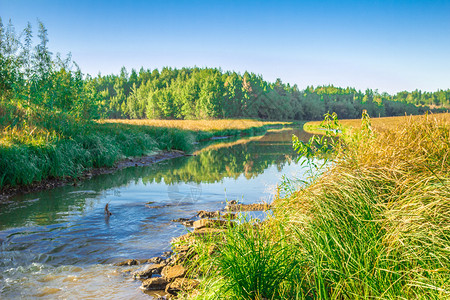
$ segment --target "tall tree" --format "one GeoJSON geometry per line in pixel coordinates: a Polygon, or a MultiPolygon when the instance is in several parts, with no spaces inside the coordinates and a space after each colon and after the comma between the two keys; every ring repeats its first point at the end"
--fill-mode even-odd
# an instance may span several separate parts
{"type": "Polygon", "coordinates": [[[31,22],[28,22],[26,27],[23,32],[24,38],[24,42],[22,45],[22,51],[21,56],[23,64],[24,71],[25,77],[27,80],[31,79],[32,69],[32,56],[31,58],[32,50],[32,27],[30,23],[31,22]]]}
{"type": "Polygon", "coordinates": [[[49,50],[48,45],[49,40],[47,30],[42,22],[38,20],[38,37],[40,42],[35,48],[34,57],[35,73],[39,80],[45,80],[49,76],[52,69],[52,57],[51,59],[52,54],[49,50]]]}

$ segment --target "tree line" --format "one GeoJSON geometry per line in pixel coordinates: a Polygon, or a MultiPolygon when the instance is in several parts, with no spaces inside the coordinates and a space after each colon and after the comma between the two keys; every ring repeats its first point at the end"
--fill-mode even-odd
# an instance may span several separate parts
{"type": "Polygon", "coordinates": [[[80,119],[90,119],[98,115],[95,95],[88,84],[77,64],[72,61],[70,53],[64,58],[58,53],[54,56],[48,46],[49,41],[47,30],[42,22],[37,22],[37,36],[38,43],[33,43],[34,39],[32,27],[29,22],[23,31],[17,34],[14,26],[10,21],[5,27],[0,17],[0,94],[1,108],[0,118],[2,124],[10,122],[14,125],[26,121],[30,115],[36,116],[36,112],[44,110],[64,113],[80,119]]]}
{"type": "Polygon", "coordinates": [[[239,118],[246,117],[264,119],[313,120],[322,119],[326,112],[336,112],[340,118],[359,118],[363,110],[367,110],[371,116],[394,116],[406,114],[420,114],[429,110],[444,110],[450,106],[450,90],[440,90],[433,93],[417,91],[411,92],[402,92],[392,95],[368,89],[362,92],[353,88],[339,88],[332,85],[311,87],[301,90],[295,85],[285,84],[279,79],[272,83],[264,80],[262,76],[247,72],[243,74],[212,68],[184,68],[180,69],[165,67],[161,71],[140,68],[139,72],[133,69],[129,73],[123,67],[119,75],[98,76],[86,79],[95,87],[102,102],[102,116],[106,118],[195,119],[214,118],[239,118]]]}
{"type": "Polygon", "coordinates": [[[402,92],[392,95],[369,89],[363,92],[352,88],[342,88],[331,85],[314,87],[309,86],[302,90],[296,85],[284,84],[280,78],[273,82],[265,81],[261,75],[247,72],[243,74],[214,68],[180,68],[144,69],[127,71],[124,66],[119,74],[88,76],[83,74],[77,64],[71,60],[70,54],[63,59],[60,54],[53,55],[48,46],[49,41],[47,31],[43,23],[38,20],[37,44],[33,46],[33,31],[30,22],[18,35],[11,21],[4,26],[0,18],[0,119],[3,124],[26,122],[27,116],[30,112],[42,109],[65,113],[84,120],[104,118],[194,119],[229,118],[250,118],[286,120],[320,120],[326,112],[336,112],[340,118],[358,118],[363,110],[367,110],[371,116],[393,116],[406,114],[420,114],[428,110],[443,111],[450,107],[450,89],[433,92],[402,92]]]}

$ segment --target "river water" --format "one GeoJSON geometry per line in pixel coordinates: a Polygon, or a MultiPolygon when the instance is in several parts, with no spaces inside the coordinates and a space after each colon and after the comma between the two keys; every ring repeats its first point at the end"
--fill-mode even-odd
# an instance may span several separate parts
{"type": "Polygon", "coordinates": [[[0,204],[0,299],[147,299],[152,298],[140,291],[140,281],[132,280],[126,269],[136,269],[140,266],[118,267],[113,264],[130,258],[145,259],[161,255],[163,251],[170,250],[170,238],[187,233],[186,227],[170,220],[193,217],[199,209],[211,211],[225,208],[225,200],[238,200],[243,203],[270,202],[283,175],[289,178],[300,178],[305,171],[296,161],[297,154],[292,150],[291,136],[295,134],[305,141],[310,136],[297,128],[269,131],[263,136],[231,140],[217,140],[195,152],[195,156],[176,158],[145,167],[133,167],[120,170],[111,174],[99,175],[83,182],[78,186],[66,186],[16,197],[7,203],[0,204]],[[112,216],[105,219],[104,208],[108,202],[112,216]]]}

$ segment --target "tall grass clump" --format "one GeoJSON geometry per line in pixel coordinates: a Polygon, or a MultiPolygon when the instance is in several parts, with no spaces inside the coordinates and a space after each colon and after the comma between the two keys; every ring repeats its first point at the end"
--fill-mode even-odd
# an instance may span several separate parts
{"type": "Polygon", "coordinates": [[[372,299],[441,299],[450,297],[450,162],[448,156],[450,152],[449,121],[435,119],[432,115],[419,118],[404,118],[401,124],[378,133],[372,129],[367,119],[362,129],[344,137],[345,147],[338,148],[333,166],[319,179],[310,186],[294,193],[291,197],[277,201],[278,211],[291,235],[292,242],[299,245],[308,266],[301,271],[308,284],[301,287],[303,292],[315,298],[330,299],[355,298],[372,299]]]}
{"type": "MultiPolygon", "coordinates": [[[[283,237],[272,235],[272,229],[257,224],[247,223],[241,223],[227,229],[223,234],[221,240],[214,240],[216,252],[212,255],[204,255],[198,260],[205,262],[209,269],[203,265],[203,272],[211,276],[203,291],[196,297],[200,299],[275,299],[291,297],[291,288],[288,283],[292,281],[293,274],[298,267],[299,262],[296,248],[286,242],[283,237]]],[[[204,249],[209,249],[209,254],[211,254],[211,246],[207,243],[200,246],[204,249]]],[[[198,246],[196,252],[202,253],[198,246]]]]}
{"type": "Polygon", "coordinates": [[[268,220],[260,227],[249,226],[253,231],[244,231],[238,227],[229,229],[228,237],[211,269],[219,271],[208,273],[197,298],[276,299],[450,299],[450,124],[448,119],[435,117],[431,115],[414,118],[405,117],[394,126],[378,131],[371,126],[371,119],[364,115],[361,128],[341,135],[339,141],[333,145],[333,160],[322,174],[310,181],[310,185],[297,190],[287,197],[275,199],[273,209],[275,217],[268,220]],[[284,268],[290,268],[289,272],[283,273],[284,268]]]}

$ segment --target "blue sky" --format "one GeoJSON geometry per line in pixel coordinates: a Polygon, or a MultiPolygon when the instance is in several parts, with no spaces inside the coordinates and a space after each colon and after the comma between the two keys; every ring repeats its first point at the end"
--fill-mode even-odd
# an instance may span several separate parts
{"type": "Polygon", "coordinates": [[[36,18],[40,19],[48,29],[51,51],[65,54],[69,52],[84,72],[92,75],[118,73],[121,67],[159,69],[164,66],[179,67],[189,66],[214,67],[242,72],[246,70],[262,75],[266,80],[273,81],[279,77],[285,82],[304,88],[308,85],[330,84],[355,87],[362,90],[370,88],[393,93],[403,90],[420,89],[430,91],[450,88],[450,1],[196,1],[52,1],[0,0],[0,15],[5,25],[10,18],[17,30],[22,30],[29,20],[36,30],[36,18]]]}

